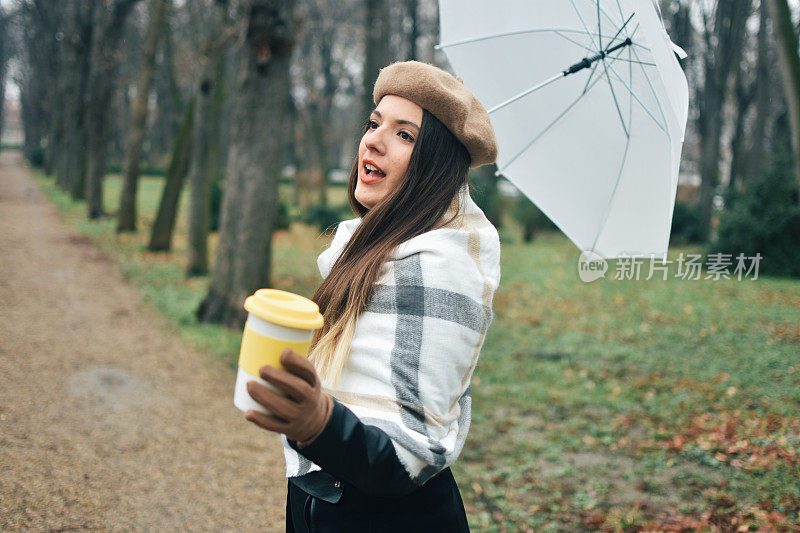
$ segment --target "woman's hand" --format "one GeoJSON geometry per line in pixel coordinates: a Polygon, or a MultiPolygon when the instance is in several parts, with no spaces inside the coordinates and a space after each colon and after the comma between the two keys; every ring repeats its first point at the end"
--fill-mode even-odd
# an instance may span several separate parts
{"type": "Polygon", "coordinates": [[[254,410],[248,410],[245,414],[246,419],[267,430],[284,434],[290,439],[297,441],[301,445],[307,445],[317,437],[325,427],[330,417],[333,406],[332,398],[321,390],[321,384],[313,364],[287,347],[281,354],[280,361],[286,370],[279,369],[268,365],[262,366],[259,370],[260,377],[286,394],[286,399],[275,392],[255,381],[248,381],[247,386],[248,394],[273,414],[267,415],[254,410]]]}

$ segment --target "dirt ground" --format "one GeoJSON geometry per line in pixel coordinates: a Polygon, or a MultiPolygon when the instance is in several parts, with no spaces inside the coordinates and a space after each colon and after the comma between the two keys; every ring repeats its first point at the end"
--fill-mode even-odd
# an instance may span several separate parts
{"type": "Polygon", "coordinates": [[[0,152],[0,530],[105,530],[283,531],[286,490],[283,456],[279,436],[252,426],[232,404],[235,373],[218,361],[183,344],[169,325],[128,286],[109,259],[66,226],[23,165],[19,151],[0,152]]]}

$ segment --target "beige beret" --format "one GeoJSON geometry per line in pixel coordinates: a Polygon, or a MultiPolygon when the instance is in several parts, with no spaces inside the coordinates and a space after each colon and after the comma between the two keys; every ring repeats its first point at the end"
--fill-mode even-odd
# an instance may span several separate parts
{"type": "Polygon", "coordinates": [[[497,141],[488,113],[474,94],[464,85],[462,80],[431,64],[416,61],[394,62],[381,70],[373,88],[373,98],[376,106],[384,95],[391,94],[406,98],[432,113],[458,138],[468,151],[471,158],[470,168],[494,162],[497,157],[497,141]]]}

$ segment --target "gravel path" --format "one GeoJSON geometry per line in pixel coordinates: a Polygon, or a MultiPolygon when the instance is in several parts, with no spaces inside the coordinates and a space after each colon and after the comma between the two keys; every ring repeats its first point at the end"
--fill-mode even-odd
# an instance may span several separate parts
{"type": "Polygon", "coordinates": [[[235,374],[217,360],[182,343],[173,328],[127,284],[107,257],[66,226],[22,163],[19,152],[0,152],[0,530],[102,530],[283,531],[286,489],[283,457],[279,436],[250,425],[232,403],[235,374]]]}

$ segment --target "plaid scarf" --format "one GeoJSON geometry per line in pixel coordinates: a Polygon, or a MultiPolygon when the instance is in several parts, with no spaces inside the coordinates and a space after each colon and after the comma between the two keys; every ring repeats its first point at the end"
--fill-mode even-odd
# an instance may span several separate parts
{"type": "MultiPolygon", "coordinates": [[[[421,484],[454,462],[461,452],[470,426],[471,410],[470,381],[492,317],[492,300],[500,278],[500,244],[497,231],[472,199],[466,185],[461,190],[461,210],[455,222],[414,237],[398,246],[384,265],[366,309],[357,318],[349,355],[336,386],[331,388],[323,379],[323,388],[352,411],[365,424],[378,427],[390,437],[400,460],[412,479],[421,484]]],[[[323,278],[329,274],[332,266],[362,219],[358,218],[340,222],[330,247],[318,257],[318,267],[323,278]]],[[[299,476],[321,468],[288,446],[286,435],[282,435],[288,477],[299,476]]],[[[454,206],[445,215],[445,221],[456,212],[454,206]]]]}

